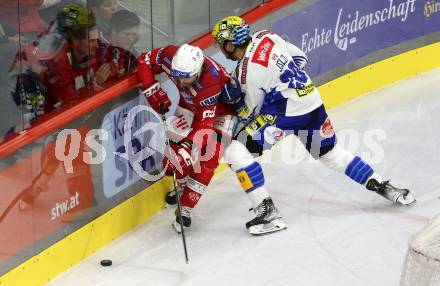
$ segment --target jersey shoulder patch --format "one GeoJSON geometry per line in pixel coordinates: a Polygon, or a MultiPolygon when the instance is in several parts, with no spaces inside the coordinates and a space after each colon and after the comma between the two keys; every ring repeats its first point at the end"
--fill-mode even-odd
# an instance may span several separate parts
{"type": "Polygon", "coordinates": [[[259,64],[265,67],[268,67],[269,60],[270,58],[270,54],[275,44],[273,40],[268,37],[264,37],[261,41],[256,48],[251,60],[254,63],[259,64]]]}
{"type": "Polygon", "coordinates": [[[215,66],[210,66],[212,67],[208,67],[210,68],[208,69],[212,76],[217,78],[221,76],[220,75],[215,66]]]}
{"type": "Polygon", "coordinates": [[[228,74],[227,73],[222,66],[209,57],[205,57],[206,67],[204,70],[206,70],[212,77],[221,79],[220,78],[223,76],[228,74]]]}
{"type": "MultiPolygon", "coordinates": [[[[249,58],[247,57],[245,57],[242,63],[241,67],[241,71],[240,80],[241,84],[246,84],[247,71],[248,61],[249,63],[249,58]]],[[[237,66],[236,73],[237,77],[239,76],[240,72],[240,66],[237,66]]]]}

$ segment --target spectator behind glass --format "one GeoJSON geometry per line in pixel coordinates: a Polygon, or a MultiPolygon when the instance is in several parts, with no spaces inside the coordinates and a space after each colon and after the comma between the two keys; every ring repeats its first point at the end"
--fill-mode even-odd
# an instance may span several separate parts
{"type": "Polygon", "coordinates": [[[99,66],[96,53],[98,48],[98,33],[94,16],[92,12],[81,6],[76,4],[70,4],[59,12],[57,16],[57,23],[60,30],[64,33],[66,40],[58,53],[51,59],[44,62],[47,68],[45,80],[48,91],[52,100],[60,102],[62,104],[74,102],[87,96],[94,91],[100,90],[109,77],[111,67],[109,63],[105,63],[99,66]]]}
{"type": "Polygon", "coordinates": [[[99,33],[107,33],[110,28],[110,21],[113,16],[117,11],[117,0],[89,0],[88,2],[92,10],[92,11],[96,18],[96,21],[99,33]]]}
{"type": "MultiPolygon", "coordinates": [[[[16,77],[10,77],[10,71],[15,70],[14,61],[15,55],[19,46],[19,42],[26,43],[26,39],[18,34],[14,27],[13,27],[4,19],[0,19],[0,55],[1,53],[0,62],[0,143],[6,138],[14,134],[18,130],[22,130],[23,126],[23,117],[21,105],[19,100],[17,105],[17,97],[11,96],[15,89],[17,80],[16,77]]],[[[14,75],[18,74],[17,71],[14,75]]]]}
{"type": "Polygon", "coordinates": [[[135,45],[139,39],[139,32],[140,20],[137,14],[134,13],[127,10],[121,10],[114,15],[110,21],[110,25],[109,38],[111,45],[116,46],[122,48],[131,52],[135,55],[138,55],[134,48],[134,44],[135,45]]]}
{"type": "Polygon", "coordinates": [[[44,1],[40,0],[20,0],[20,5],[18,10],[18,0],[2,0],[0,8],[0,89],[0,114],[0,142],[26,127],[30,120],[34,119],[37,113],[41,115],[42,109],[42,97],[39,91],[36,87],[38,86],[36,74],[25,68],[26,63],[23,64],[20,69],[16,68],[17,51],[20,45],[28,44],[28,40],[33,38],[48,26],[38,14],[38,10],[44,1]],[[22,74],[21,78],[17,75],[22,74]]]}
{"type": "Polygon", "coordinates": [[[112,18],[110,22],[110,29],[107,34],[104,34],[104,38],[100,38],[99,59],[100,63],[106,62],[111,63],[112,68],[110,77],[120,77],[128,72],[133,71],[136,67],[136,57],[137,53],[134,49],[134,45],[138,40],[138,33],[140,22],[139,18],[135,13],[125,10],[120,10],[112,18]]]}
{"type": "MultiPolygon", "coordinates": [[[[51,20],[44,31],[41,31],[31,44],[21,40],[22,47],[20,50],[17,45],[13,47],[17,54],[13,58],[12,65],[8,64],[9,69],[7,78],[12,82],[12,90],[10,93],[15,103],[20,109],[22,113],[24,129],[35,123],[37,118],[54,109],[57,101],[50,97],[47,91],[45,77],[48,71],[47,66],[54,62],[52,60],[58,56],[63,49],[66,42],[65,34],[60,28],[56,20],[51,20]]],[[[49,4],[54,4],[55,2],[51,0],[45,0],[44,3],[49,4]]],[[[10,131],[16,130],[14,126],[10,131]]]]}

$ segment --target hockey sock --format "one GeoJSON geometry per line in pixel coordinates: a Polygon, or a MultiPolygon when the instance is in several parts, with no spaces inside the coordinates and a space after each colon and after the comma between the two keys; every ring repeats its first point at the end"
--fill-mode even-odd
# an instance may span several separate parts
{"type": "Polygon", "coordinates": [[[257,206],[266,198],[270,196],[264,186],[265,181],[263,171],[259,163],[254,161],[253,163],[244,168],[242,168],[236,171],[236,175],[242,187],[248,196],[252,203],[253,207],[257,206]]]}
{"type": "Polygon", "coordinates": [[[231,144],[227,147],[225,155],[225,161],[229,164],[230,168],[234,171],[242,187],[252,204],[252,207],[255,208],[266,198],[270,197],[268,192],[264,185],[265,181],[264,178],[264,174],[260,164],[255,161],[252,155],[246,147],[240,142],[234,139],[231,144]]]}
{"type": "Polygon", "coordinates": [[[383,180],[377,173],[376,174],[370,165],[357,156],[352,155],[352,154],[337,144],[336,144],[333,149],[326,154],[320,157],[320,161],[329,168],[339,172],[343,173],[353,180],[360,184],[365,185],[369,178],[374,178],[380,182],[383,180]]]}
{"type": "Polygon", "coordinates": [[[188,207],[193,209],[198,202],[200,198],[205,192],[207,188],[207,186],[199,182],[192,178],[189,178],[182,194],[180,198],[180,202],[181,206],[188,207]]]}
{"type": "Polygon", "coordinates": [[[360,184],[364,185],[367,181],[373,174],[374,172],[370,165],[363,161],[360,157],[356,156],[352,160],[347,167],[345,171],[345,174],[353,180],[360,184]]]}

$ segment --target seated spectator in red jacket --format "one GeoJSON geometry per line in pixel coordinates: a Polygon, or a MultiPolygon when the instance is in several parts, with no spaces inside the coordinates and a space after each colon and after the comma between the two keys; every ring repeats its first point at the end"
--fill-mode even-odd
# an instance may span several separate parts
{"type": "Polygon", "coordinates": [[[99,55],[99,62],[101,63],[106,62],[111,63],[112,67],[111,77],[118,77],[136,69],[136,57],[137,53],[134,48],[134,45],[137,41],[139,37],[139,28],[140,22],[139,18],[135,13],[125,10],[120,10],[112,18],[110,22],[110,29],[108,33],[103,34],[100,40],[99,55]]]}
{"type": "Polygon", "coordinates": [[[111,72],[111,65],[108,63],[99,64],[97,59],[98,39],[99,38],[95,20],[93,14],[83,7],[76,4],[71,4],[61,10],[57,17],[57,24],[67,39],[58,53],[45,62],[47,69],[45,76],[45,81],[51,100],[57,101],[62,104],[75,102],[80,99],[89,96],[94,92],[100,90],[109,77],[111,72]]]}

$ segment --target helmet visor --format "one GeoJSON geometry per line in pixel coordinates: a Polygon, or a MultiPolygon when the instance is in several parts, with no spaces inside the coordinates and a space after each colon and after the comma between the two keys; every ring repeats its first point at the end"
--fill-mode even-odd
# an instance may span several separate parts
{"type": "Polygon", "coordinates": [[[182,71],[175,69],[173,70],[172,71],[172,76],[178,78],[190,78],[192,75],[188,72],[182,71]]]}

